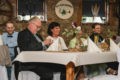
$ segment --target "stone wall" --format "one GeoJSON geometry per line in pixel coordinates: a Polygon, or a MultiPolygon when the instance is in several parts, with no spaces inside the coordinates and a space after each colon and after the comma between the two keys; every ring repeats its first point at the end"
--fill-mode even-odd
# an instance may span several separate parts
{"type": "MultiPolygon", "coordinates": [[[[72,22],[76,22],[78,25],[82,26],[84,32],[88,33],[89,35],[91,32],[91,24],[81,24],[82,10],[82,0],[69,0],[73,5],[74,9],[74,13],[73,13],[72,17],[71,17],[68,19],[64,19],[64,20],[59,18],[55,13],[55,6],[59,0],[46,0],[47,6],[47,20],[49,21],[45,22],[42,22],[42,31],[38,32],[41,33],[45,38],[47,35],[46,33],[48,24],[53,21],[59,22],[61,25],[61,31],[62,33],[65,28],[70,29],[72,28],[71,25],[72,22]]],[[[108,28],[111,28],[115,30],[117,30],[118,24],[118,19],[117,19],[115,15],[114,17],[114,10],[115,4],[112,4],[111,2],[110,6],[109,19],[110,19],[108,23],[110,23],[103,26],[107,26],[109,25],[110,27],[108,28]]],[[[17,10],[16,5],[16,0],[8,0],[11,1],[13,8],[13,20],[14,18],[16,28],[18,31],[23,29],[27,26],[27,22],[20,22],[15,20],[16,14],[17,13],[16,10],[17,10]]],[[[0,27],[0,31],[4,31],[4,25],[0,27]]],[[[65,38],[66,42],[69,42],[67,41],[71,39],[66,40],[68,39],[66,38],[65,38]]],[[[103,27],[105,28],[107,27],[103,27]]]]}

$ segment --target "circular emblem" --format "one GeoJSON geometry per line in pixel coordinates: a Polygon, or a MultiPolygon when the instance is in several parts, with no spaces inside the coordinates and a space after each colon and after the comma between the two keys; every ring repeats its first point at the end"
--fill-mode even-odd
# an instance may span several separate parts
{"type": "Polygon", "coordinates": [[[74,9],[72,4],[70,4],[72,3],[66,0],[62,0],[58,2],[55,7],[55,12],[58,17],[62,19],[67,19],[71,17],[73,13],[74,9]]]}

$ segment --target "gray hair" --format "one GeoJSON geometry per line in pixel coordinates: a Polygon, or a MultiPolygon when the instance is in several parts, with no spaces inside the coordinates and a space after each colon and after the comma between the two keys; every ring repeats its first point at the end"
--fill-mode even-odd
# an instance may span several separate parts
{"type": "Polygon", "coordinates": [[[33,17],[29,20],[28,24],[29,23],[33,23],[37,21],[41,21],[40,20],[37,16],[33,17]]]}

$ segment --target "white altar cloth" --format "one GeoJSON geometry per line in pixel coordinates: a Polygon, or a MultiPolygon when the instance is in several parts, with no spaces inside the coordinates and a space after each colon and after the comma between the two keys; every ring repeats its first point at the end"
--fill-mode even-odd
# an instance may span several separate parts
{"type": "Polygon", "coordinates": [[[117,57],[116,53],[118,52],[91,52],[93,53],[89,52],[54,52],[38,51],[24,51],[22,52],[16,57],[14,61],[27,62],[40,62],[51,63],[55,63],[59,64],[66,65],[70,62],[73,62],[75,66],[85,65],[92,64],[103,63],[117,61],[117,57]]]}

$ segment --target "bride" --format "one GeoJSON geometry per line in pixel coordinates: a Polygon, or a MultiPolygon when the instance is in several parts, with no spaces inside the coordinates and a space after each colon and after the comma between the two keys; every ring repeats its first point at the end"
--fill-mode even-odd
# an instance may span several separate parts
{"type": "Polygon", "coordinates": [[[45,39],[47,39],[51,40],[52,43],[47,50],[47,51],[51,50],[49,51],[60,51],[67,50],[68,49],[64,41],[64,40],[60,35],[60,24],[56,22],[53,22],[49,24],[47,33],[48,33],[49,36],[45,39]]]}
{"type": "MultiPolygon", "coordinates": [[[[51,22],[48,27],[48,28],[47,32],[49,36],[45,39],[47,39],[51,40],[52,44],[48,47],[47,51],[60,51],[67,50],[68,49],[64,41],[64,40],[60,35],[60,24],[57,22],[51,22]]],[[[66,80],[66,78],[65,73],[66,75],[65,70],[65,66],[61,66],[63,67],[59,66],[59,64],[57,65],[60,67],[55,68],[56,66],[52,68],[54,69],[53,72],[54,75],[58,75],[55,77],[53,77],[53,80],[66,80]]]]}

